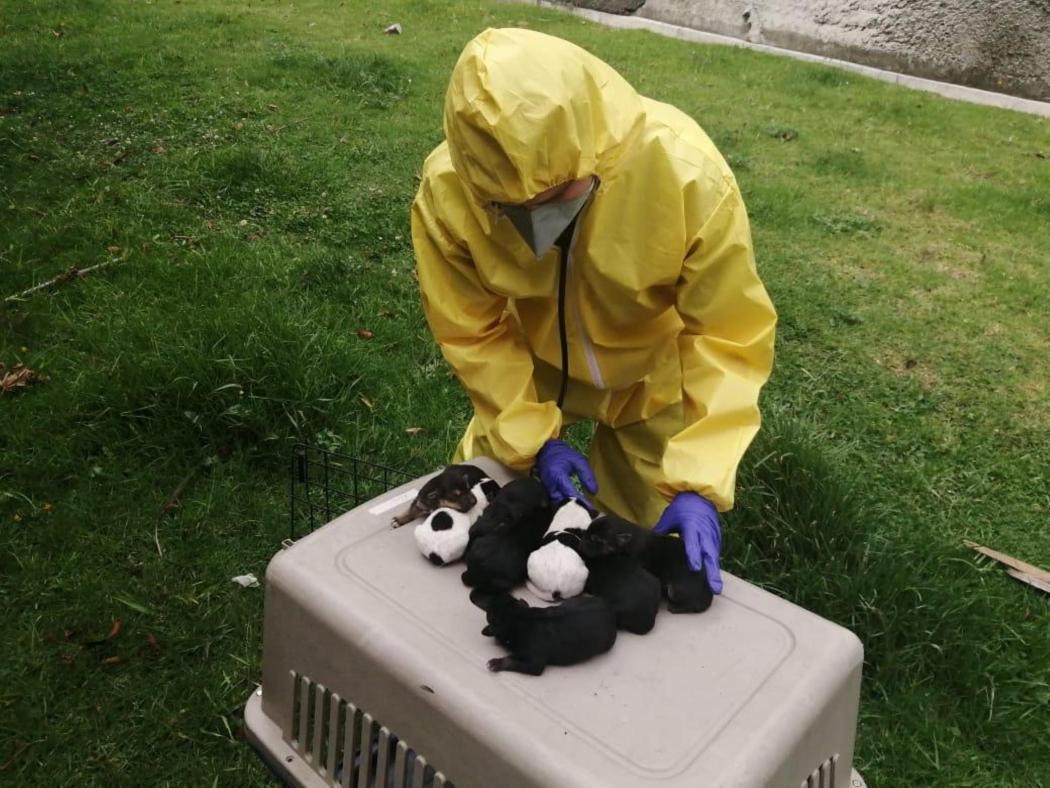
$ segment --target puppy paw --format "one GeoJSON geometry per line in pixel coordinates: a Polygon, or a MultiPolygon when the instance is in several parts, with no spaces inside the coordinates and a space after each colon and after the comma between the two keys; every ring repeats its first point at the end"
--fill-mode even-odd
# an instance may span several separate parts
{"type": "Polygon", "coordinates": [[[504,658],[496,658],[490,659],[487,663],[488,670],[492,672],[499,672],[505,669],[506,667],[507,658],[503,657],[504,658]]]}

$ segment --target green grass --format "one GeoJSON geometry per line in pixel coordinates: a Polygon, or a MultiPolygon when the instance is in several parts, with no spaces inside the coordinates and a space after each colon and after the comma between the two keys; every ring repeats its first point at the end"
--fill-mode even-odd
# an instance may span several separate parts
{"type": "Polygon", "coordinates": [[[441,138],[441,96],[461,45],[486,26],[527,25],[573,39],[615,65],[643,93],[676,104],[703,124],[735,168],[750,209],[760,268],[781,314],[777,369],[763,399],[768,424],[743,465],[738,509],[727,518],[727,567],[855,630],[867,647],[857,762],[872,785],[1034,785],[1050,783],[1050,632],[1047,599],[973,559],[958,543],[966,536],[1044,566],[1050,565],[1048,358],[1050,123],[1043,119],[942,100],[829,69],[734,49],[701,46],[601,28],[555,12],[482,2],[324,2],[100,1],[9,3],[0,17],[0,297],[19,292],[72,266],[117,261],[93,275],[0,309],[0,361],[43,371],[51,380],[0,400],[0,604],[5,658],[0,669],[0,781],[15,784],[267,784],[267,776],[238,735],[240,707],[260,675],[261,592],[233,586],[232,575],[262,571],[286,531],[286,458],[295,438],[313,439],[414,470],[430,469],[449,455],[470,408],[429,336],[418,305],[407,216],[421,160],[441,138]],[[211,457],[217,460],[190,484],[174,517],[159,518],[160,509],[185,474],[211,457]],[[124,630],[101,647],[79,645],[104,637],[116,618],[124,630]],[[405,25],[402,37],[380,35],[395,20],[405,25]]]}

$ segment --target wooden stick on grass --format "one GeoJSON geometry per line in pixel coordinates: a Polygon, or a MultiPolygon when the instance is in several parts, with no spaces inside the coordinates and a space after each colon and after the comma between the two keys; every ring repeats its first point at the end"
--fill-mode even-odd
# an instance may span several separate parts
{"type": "Polygon", "coordinates": [[[1007,568],[1006,571],[1010,576],[1018,580],[1042,591],[1050,595],[1050,584],[1036,577],[1012,568],[1007,568]]]}
{"type": "Polygon", "coordinates": [[[968,540],[963,540],[966,546],[1006,566],[1008,575],[1045,592],[1050,594],[1050,573],[1038,567],[993,549],[968,540]]]}
{"type": "Polygon", "coordinates": [[[5,298],[5,303],[20,300],[37,291],[80,278],[89,273],[110,265],[116,261],[110,260],[85,268],[80,268],[76,266],[72,266],[64,272],[46,281],[29,288],[17,294],[9,296],[5,298]]]}

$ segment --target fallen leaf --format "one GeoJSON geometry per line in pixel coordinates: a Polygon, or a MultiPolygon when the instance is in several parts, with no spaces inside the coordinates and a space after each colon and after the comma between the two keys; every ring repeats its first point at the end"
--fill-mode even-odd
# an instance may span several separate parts
{"type": "Polygon", "coordinates": [[[903,365],[905,369],[912,369],[917,366],[917,360],[910,358],[905,360],[903,365]]]}
{"type": "Polygon", "coordinates": [[[1045,159],[1050,158],[1047,154],[1040,151],[1035,153],[1034,156],[1040,159],[1045,159]]]}
{"type": "Polygon", "coordinates": [[[123,657],[119,656],[110,656],[112,657],[107,657],[101,660],[101,664],[106,665],[116,665],[123,664],[125,661],[123,657]]]}
{"type": "Polygon", "coordinates": [[[157,145],[151,148],[151,152],[156,155],[160,155],[166,153],[166,149],[161,145],[157,145]]]}
{"type": "Polygon", "coordinates": [[[121,247],[118,245],[108,245],[107,250],[110,254],[115,255],[119,254],[121,251],[121,247]]]}
{"type": "Polygon", "coordinates": [[[114,620],[108,633],[105,639],[108,641],[113,639],[120,635],[122,628],[122,621],[119,619],[114,620]]]}
{"type": "Polygon", "coordinates": [[[370,329],[361,328],[356,333],[360,338],[364,339],[369,340],[374,338],[374,334],[370,329]]]}
{"type": "Polygon", "coordinates": [[[402,31],[401,23],[394,23],[385,28],[383,32],[388,35],[400,35],[402,31]]]}
{"type": "Polygon", "coordinates": [[[51,32],[54,37],[59,38],[63,36],[64,35],[64,31],[53,29],[52,28],[51,32]]]}
{"type": "Polygon", "coordinates": [[[273,111],[278,111],[279,109],[278,105],[271,103],[267,105],[267,108],[273,111]]]}
{"type": "Polygon", "coordinates": [[[76,654],[66,654],[61,656],[61,661],[64,665],[69,666],[73,666],[75,662],[76,658],[76,654]]]}
{"type": "Polygon", "coordinates": [[[358,399],[370,410],[374,410],[374,406],[372,402],[366,397],[363,396],[358,399]]]}
{"type": "Polygon", "coordinates": [[[344,145],[349,143],[348,137],[344,136],[343,136],[339,138],[339,143],[344,145]]]}
{"type": "Polygon", "coordinates": [[[18,389],[25,388],[35,383],[49,381],[48,376],[37,372],[21,364],[17,364],[8,371],[0,364],[0,393],[8,393],[18,389]]]}
{"type": "Polygon", "coordinates": [[[405,432],[410,435],[415,435],[423,431],[425,429],[422,427],[411,427],[405,429],[405,432]]]}
{"type": "Polygon", "coordinates": [[[238,121],[232,124],[232,125],[235,130],[241,130],[245,127],[243,126],[245,125],[243,121],[238,121]]]}
{"type": "Polygon", "coordinates": [[[159,653],[160,647],[158,642],[155,636],[151,631],[147,635],[147,642],[150,650],[155,653],[159,653]]]}

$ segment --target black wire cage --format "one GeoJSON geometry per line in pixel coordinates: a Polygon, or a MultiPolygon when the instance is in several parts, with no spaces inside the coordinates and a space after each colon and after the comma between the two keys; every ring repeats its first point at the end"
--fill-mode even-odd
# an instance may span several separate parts
{"type": "Polygon", "coordinates": [[[345,512],[395,487],[410,481],[415,477],[407,471],[383,465],[379,463],[304,443],[296,445],[293,452],[290,483],[289,526],[289,539],[294,540],[329,522],[345,512]]]}

